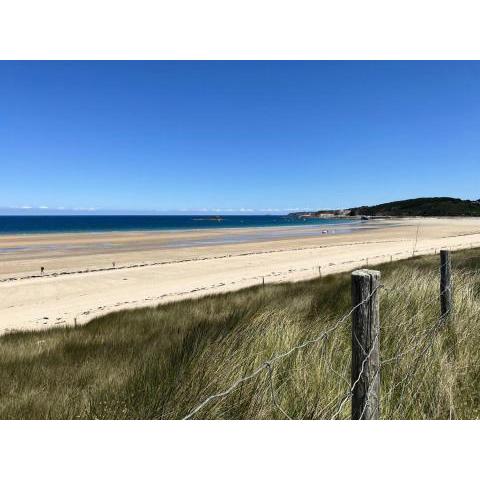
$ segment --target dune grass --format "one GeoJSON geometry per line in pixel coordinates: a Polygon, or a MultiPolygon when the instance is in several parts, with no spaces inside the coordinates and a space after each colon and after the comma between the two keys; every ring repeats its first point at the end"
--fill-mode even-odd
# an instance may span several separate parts
{"type": "MultiPolygon", "coordinates": [[[[238,378],[251,372],[274,354],[319,334],[334,324],[350,307],[350,274],[338,274],[310,281],[250,288],[236,292],[183,301],[157,307],[113,313],[99,318],[82,327],[10,334],[0,338],[0,419],[179,419],[212,393],[225,390],[238,378]]],[[[381,417],[385,419],[472,419],[480,415],[480,254],[480,249],[453,253],[455,310],[449,324],[439,326],[439,258],[434,256],[416,258],[377,266],[382,273],[381,312],[381,417]]],[[[279,405],[293,419],[349,418],[350,402],[339,407],[350,386],[350,322],[348,318],[324,341],[296,352],[273,365],[272,383],[279,405]]],[[[212,401],[193,417],[201,419],[280,419],[286,416],[273,404],[268,374],[263,373],[242,385],[225,398],[212,401]]]]}

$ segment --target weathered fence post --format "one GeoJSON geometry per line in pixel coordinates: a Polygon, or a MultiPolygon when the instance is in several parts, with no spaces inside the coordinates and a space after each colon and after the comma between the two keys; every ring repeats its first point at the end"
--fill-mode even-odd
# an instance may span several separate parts
{"type": "Polygon", "coordinates": [[[441,308],[441,314],[442,318],[446,319],[450,315],[452,308],[452,290],[451,267],[451,258],[449,250],[440,250],[440,269],[441,273],[440,286],[441,308]]]}
{"type": "Polygon", "coordinates": [[[378,419],[380,414],[380,367],[379,344],[380,327],[379,304],[380,271],[363,269],[352,272],[352,306],[360,305],[352,311],[352,365],[351,369],[352,395],[352,411],[351,418],[355,420],[362,419],[378,419]]]}

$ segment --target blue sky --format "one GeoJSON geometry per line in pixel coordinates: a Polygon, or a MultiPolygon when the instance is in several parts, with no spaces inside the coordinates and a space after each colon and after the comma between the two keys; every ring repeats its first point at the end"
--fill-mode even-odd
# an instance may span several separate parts
{"type": "Polygon", "coordinates": [[[42,207],[44,213],[58,209],[83,209],[174,212],[201,211],[254,212],[347,207],[421,196],[449,196],[480,199],[480,62],[137,62],[0,62],[0,158],[1,172],[0,207],[42,207]]]}

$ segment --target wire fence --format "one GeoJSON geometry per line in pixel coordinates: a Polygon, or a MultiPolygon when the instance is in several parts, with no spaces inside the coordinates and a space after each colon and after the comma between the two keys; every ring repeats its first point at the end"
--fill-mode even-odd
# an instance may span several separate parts
{"type": "MultiPolygon", "coordinates": [[[[326,359],[327,371],[346,384],[346,389],[322,408],[322,418],[346,418],[345,410],[350,400],[352,404],[352,419],[372,419],[379,418],[376,404],[379,400],[379,379],[383,369],[395,367],[404,357],[409,356],[409,369],[392,382],[382,396],[388,398],[400,389],[399,399],[413,381],[423,363],[428,362],[428,353],[432,348],[438,335],[449,321],[452,306],[447,310],[442,310],[433,322],[424,329],[417,332],[405,343],[400,342],[394,354],[377,362],[372,362],[372,358],[379,354],[380,344],[380,328],[375,332],[375,302],[379,302],[380,289],[388,296],[396,292],[395,287],[378,284],[346,313],[315,337],[294,345],[287,350],[275,354],[264,361],[250,373],[240,377],[224,390],[210,395],[193,407],[183,419],[192,419],[210,404],[226,397],[236,391],[239,386],[265,374],[268,385],[272,407],[280,413],[282,418],[290,419],[294,418],[281,403],[276,392],[274,378],[274,368],[283,360],[298,351],[321,344],[331,337],[333,333],[352,318],[352,359],[356,348],[362,359],[358,373],[354,373],[353,362],[351,379],[347,379],[344,374],[336,370],[326,359]],[[364,338],[358,339],[355,334],[354,321],[360,321],[367,332],[374,333],[373,340],[369,343],[364,338]],[[361,412],[354,414],[354,396],[361,397],[361,412]]],[[[440,284],[445,286],[410,317],[406,323],[412,325],[433,308],[441,305],[441,300],[453,291],[450,276],[445,284],[445,278],[440,278],[440,284]]],[[[352,277],[360,272],[379,275],[379,272],[365,270],[353,272],[352,277]]],[[[419,393],[419,386],[411,396],[409,402],[414,402],[419,393]]],[[[392,412],[393,417],[397,414],[402,405],[399,404],[392,412]]],[[[443,277],[445,268],[442,262],[440,271],[443,277]]],[[[442,257],[443,261],[450,261],[450,256],[442,257]]]]}

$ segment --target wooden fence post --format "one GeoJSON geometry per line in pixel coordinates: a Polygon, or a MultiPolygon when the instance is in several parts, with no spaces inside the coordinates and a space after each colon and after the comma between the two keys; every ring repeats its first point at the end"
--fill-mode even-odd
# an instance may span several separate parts
{"type": "Polygon", "coordinates": [[[452,309],[452,290],[451,267],[451,258],[449,250],[440,250],[440,268],[441,274],[440,285],[441,307],[441,316],[445,319],[450,316],[452,309]]]}
{"type": "Polygon", "coordinates": [[[378,419],[380,414],[380,357],[379,353],[380,331],[379,301],[380,275],[379,271],[363,269],[352,272],[352,306],[360,305],[352,311],[352,364],[351,371],[352,393],[352,407],[351,418],[355,420],[362,419],[378,419]]]}

